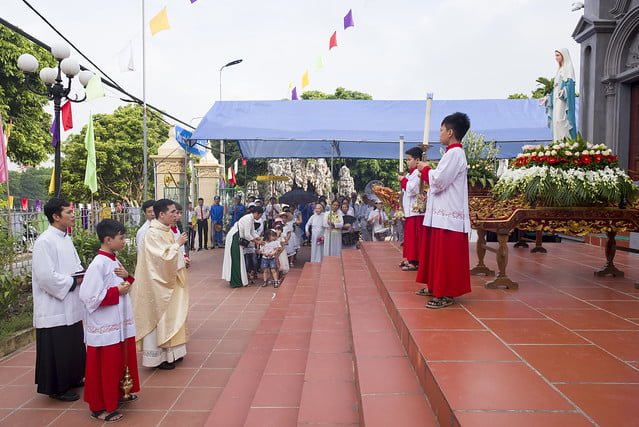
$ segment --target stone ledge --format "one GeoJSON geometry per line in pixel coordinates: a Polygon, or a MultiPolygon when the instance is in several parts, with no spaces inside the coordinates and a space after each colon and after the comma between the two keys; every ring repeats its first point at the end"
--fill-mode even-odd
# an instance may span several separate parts
{"type": "Polygon", "coordinates": [[[29,328],[17,332],[7,337],[0,340],[0,357],[3,357],[35,341],[36,334],[35,332],[35,328],[29,328]]]}

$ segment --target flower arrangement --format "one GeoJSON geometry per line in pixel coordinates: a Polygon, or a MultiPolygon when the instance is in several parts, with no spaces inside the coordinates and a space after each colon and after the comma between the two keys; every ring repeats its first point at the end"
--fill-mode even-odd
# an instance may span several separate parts
{"type": "Polygon", "coordinates": [[[583,140],[579,134],[575,140],[556,141],[548,145],[527,145],[493,187],[493,194],[500,200],[510,199],[518,195],[523,195],[526,202],[532,205],[538,204],[555,207],[598,206],[613,206],[634,201],[639,190],[632,182],[625,171],[618,167],[618,159],[605,144],[593,144],[583,140]]]}
{"type": "Polygon", "coordinates": [[[330,212],[326,215],[328,215],[327,220],[328,223],[332,225],[340,220],[340,214],[336,212],[330,212]]]}
{"type": "Polygon", "coordinates": [[[499,152],[499,148],[494,141],[486,142],[484,136],[469,130],[462,142],[467,162],[467,179],[470,187],[475,187],[480,185],[482,187],[491,187],[497,181],[497,177],[495,173],[495,164],[497,156],[499,152]]]}

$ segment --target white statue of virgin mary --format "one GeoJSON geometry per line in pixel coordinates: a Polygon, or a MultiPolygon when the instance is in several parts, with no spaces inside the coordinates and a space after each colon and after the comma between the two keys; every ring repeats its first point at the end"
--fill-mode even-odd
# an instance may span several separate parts
{"type": "Polygon", "coordinates": [[[574,139],[577,132],[575,116],[575,76],[572,61],[568,49],[562,48],[555,51],[555,58],[559,66],[557,73],[554,80],[554,86],[551,93],[541,100],[540,105],[545,105],[548,118],[548,123],[552,130],[553,134],[553,140],[560,141],[565,138],[574,139]]]}

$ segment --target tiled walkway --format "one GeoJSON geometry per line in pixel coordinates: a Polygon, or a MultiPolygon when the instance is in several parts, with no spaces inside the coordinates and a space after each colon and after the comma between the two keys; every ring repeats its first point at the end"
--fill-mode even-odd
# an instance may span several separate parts
{"type": "MultiPolygon", "coordinates": [[[[401,248],[389,243],[367,243],[362,251],[346,251],[342,258],[329,258],[326,262],[293,269],[280,289],[252,287],[231,290],[220,278],[222,250],[197,252],[189,278],[191,294],[189,355],[173,372],[140,368],[142,384],[139,400],[123,410],[126,418],[120,425],[231,426],[235,425],[274,426],[314,425],[421,426],[439,425],[498,426],[624,426],[639,425],[639,292],[633,284],[639,279],[639,257],[617,251],[616,265],[626,273],[626,278],[596,278],[591,272],[603,265],[602,249],[573,243],[547,244],[548,254],[532,254],[526,249],[510,249],[508,276],[519,282],[519,290],[490,290],[483,288],[484,277],[472,277],[473,293],[459,299],[458,305],[440,310],[424,310],[425,298],[416,296],[415,273],[397,271],[401,248]]],[[[100,425],[90,418],[86,402],[62,403],[36,394],[33,383],[34,349],[32,345],[0,360],[0,426],[69,426],[100,425]]],[[[494,258],[487,254],[486,264],[495,269],[494,258]]]]}
{"type": "MultiPolygon", "coordinates": [[[[615,263],[626,274],[626,278],[602,278],[593,276],[593,271],[604,265],[603,249],[576,243],[546,244],[548,254],[532,254],[526,249],[510,249],[508,275],[519,284],[519,290],[490,290],[483,287],[485,277],[472,277],[473,292],[458,299],[458,305],[439,310],[424,310],[426,298],[415,296],[415,273],[397,273],[397,261],[401,259],[397,246],[367,244],[364,251],[388,308],[435,411],[442,425],[449,425],[455,418],[463,426],[578,426],[585,425],[622,426],[639,425],[639,291],[634,284],[639,277],[639,257],[618,251],[615,263]]],[[[485,258],[489,267],[496,268],[494,256],[485,258]]]]}
{"type": "MultiPolygon", "coordinates": [[[[194,253],[192,267],[189,273],[189,283],[191,302],[188,320],[190,338],[187,357],[172,372],[140,367],[140,378],[142,385],[139,400],[123,410],[126,419],[118,425],[153,426],[176,426],[187,427],[204,425],[213,407],[261,321],[273,298],[273,288],[254,287],[231,289],[220,279],[223,251],[218,249],[194,253]]],[[[58,402],[35,392],[34,378],[35,346],[31,345],[0,360],[0,425],[27,427],[100,425],[89,417],[88,405],[82,400],[72,403],[58,402]]],[[[291,277],[299,274],[299,268],[291,271],[291,277]]]]}

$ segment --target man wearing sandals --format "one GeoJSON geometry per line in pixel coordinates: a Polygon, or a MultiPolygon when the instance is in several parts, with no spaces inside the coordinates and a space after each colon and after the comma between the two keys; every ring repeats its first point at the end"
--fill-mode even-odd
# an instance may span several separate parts
{"type": "Polygon", "coordinates": [[[417,282],[427,284],[426,288],[421,289],[416,294],[435,297],[425,306],[432,309],[442,308],[454,304],[453,298],[470,292],[469,254],[468,237],[470,226],[468,206],[467,165],[464,151],[460,143],[471,125],[467,114],[457,112],[444,118],[440,130],[440,143],[447,148],[436,169],[432,169],[424,162],[419,162],[417,166],[421,173],[421,177],[429,186],[424,222],[426,233],[423,240],[417,277],[417,282]]]}

